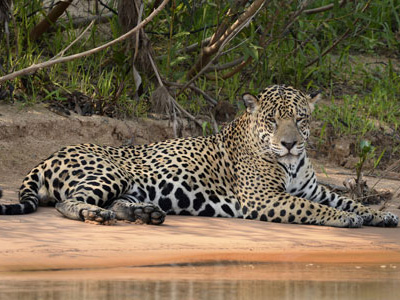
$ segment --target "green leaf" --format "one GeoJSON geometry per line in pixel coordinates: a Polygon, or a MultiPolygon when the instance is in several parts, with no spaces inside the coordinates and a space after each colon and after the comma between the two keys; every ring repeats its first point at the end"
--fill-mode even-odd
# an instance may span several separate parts
{"type": "Polygon", "coordinates": [[[190,35],[190,32],[182,31],[184,32],[180,32],[174,35],[174,38],[179,38],[181,37],[190,35]]]}
{"type": "Polygon", "coordinates": [[[171,66],[174,66],[179,63],[186,60],[187,58],[187,56],[179,56],[170,63],[171,66]]]}
{"type": "Polygon", "coordinates": [[[249,47],[244,47],[243,51],[244,49],[245,58],[251,57],[256,61],[257,61],[259,57],[258,53],[258,49],[262,49],[261,47],[251,44],[247,46],[249,47]]]}

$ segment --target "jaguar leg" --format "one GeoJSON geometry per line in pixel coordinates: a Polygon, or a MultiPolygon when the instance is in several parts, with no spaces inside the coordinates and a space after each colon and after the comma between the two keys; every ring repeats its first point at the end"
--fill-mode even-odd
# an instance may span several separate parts
{"type": "Polygon", "coordinates": [[[98,188],[100,183],[94,180],[96,179],[92,174],[93,180],[89,181],[84,181],[74,187],[70,194],[66,195],[61,190],[58,194],[61,202],[56,203],[55,208],[66,217],[71,219],[84,221],[84,222],[96,224],[108,225],[116,223],[116,217],[113,211],[103,208],[106,203],[115,197],[115,191],[103,184],[102,186],[103,190],[98,188]]]}
{"type": "Polygon", "coordinates": [[[296,197],[285,193],[276,193],[275,197],[269,199],[264,202],[257,203],[255,207],[243,206],[242,209],[244,218],[255,219],[262,221],[268,221],[282,223],[321,225],[336,227],[348,227],[355,228],[363,226],[363,218],[354,213],[342,211],[301,198],[296,197]]]}
{"type": "Polygon", "coordinates": [[[95,205],[90,204],[74,199],[68,199],[58,203],[56,203],[55,207],[61,214],[70,219],[79,220],[89,223],[106,225],[110,225],[116,222],[115,214],[113,211],[105,209],[95,205]]]}
{"type": "Polygon", "coordinates": [[[363,218],[364,221],[363,225],[384,227],[396,227],[399,222],[399,217],[389,212],[379,211],[375,210],[349,198],[341,196],[335,193],[330,191],[326,188],[322,186],[318,186],[316,196],[318,196],[317,201],[339,210],[355,213],[363,218]]]}

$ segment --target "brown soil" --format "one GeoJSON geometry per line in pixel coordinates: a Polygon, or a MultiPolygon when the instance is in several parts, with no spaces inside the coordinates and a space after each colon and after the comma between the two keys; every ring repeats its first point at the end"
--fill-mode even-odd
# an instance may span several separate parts
{"type": "MultiPolygon", "coordinates": [[[[38,212],[30,215],[0,217],[0,273],[9,271],[90,268],[120,267],[170,263],[229,260],[283,262],[353,262],[400,263],[400,228],[379,228],[341,229],[325,227],[276,224],[246,220],[173,216],[169,216],[163,226],[143,226],[118,222],[116,226],[96,226],[66,219],[51,208],[39,208],[38,212]]],[[[173,136],[167,121],[150,119],[143,120],[123,121],[97,116],[85,117],[74,115],[65,117],[52,113],[42,106],[23,108],[1,105],[0,110],[0,185],[4,191],[2,202],[17,201],[16,191],[25,174],[36,164],[64,145],[88,142],[111,145],[119,145],[123,143],[145,143],[166,139],[173,136]]],[[[340,185],[348,171],[318,160],[314,164],[321,180],[340,185]]],[[[389,189],[395,193],[400,181],[384,179],[379,182],[379,187],[389,189]]],[[[389,205],[389,209],[400,216],[398,189],[389,205]]],[[[193,130],[187,130],[186,135],[195,134],[193,130]]],[[[367,178],[372,185],[377,179],[367,178]]]]}

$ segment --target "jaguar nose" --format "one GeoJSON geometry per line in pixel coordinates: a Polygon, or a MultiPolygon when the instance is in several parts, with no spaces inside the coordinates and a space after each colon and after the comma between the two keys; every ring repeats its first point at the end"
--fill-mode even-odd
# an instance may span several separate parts
{"type": "Polygon", "coordinates": [[[296,141],[290,142],[281,141],[281,143],[284,147],[288,149],[289,152],[293,147],[294,147],[297,142],[296,141]]]}

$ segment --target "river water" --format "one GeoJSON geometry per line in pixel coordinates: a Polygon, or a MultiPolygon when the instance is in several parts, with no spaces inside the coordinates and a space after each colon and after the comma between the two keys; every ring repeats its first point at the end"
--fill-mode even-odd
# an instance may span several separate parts
{"type": "Polygon", "coordinates": [[[112,269],[70,270],[47,270],[31,272],[5,273],[0,273],[0,300],[7,299],[94,299],[98,300],[107,299],[199,299],[209,300],[228,299],[380,299],[400,299],[400,264],[316,264],[294,263],[266,263],[215,262],[209,263],[136,267],[112,269]]]}

